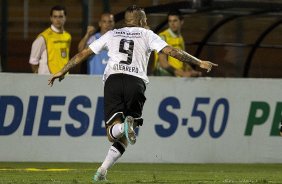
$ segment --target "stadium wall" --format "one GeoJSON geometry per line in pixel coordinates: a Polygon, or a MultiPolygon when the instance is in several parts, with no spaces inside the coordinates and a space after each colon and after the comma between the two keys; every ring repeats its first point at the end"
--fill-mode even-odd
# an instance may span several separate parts
{"type": "MultiPolygon", "coordinates": [[[[282,144],[278,129],[282,114],[281,79],[244,79],[222,78],[197,78],[193,79],[160,77],[151,77],[146,93],[147,101],[144,107],[144,124],[139,131],[136,145],[130,146],[120,162],[185,163],[282,163],[282,144]]],[[[71,75],[61,82],[56,82],[52,88],[47,85],[48,76],[39,76],[31,74],[12,74],[0,73],[0,161],[87,162],[101,162],[110,145],[105,135],[103,116],[103,84],[100,77],[81,75],[71,75]]]]}

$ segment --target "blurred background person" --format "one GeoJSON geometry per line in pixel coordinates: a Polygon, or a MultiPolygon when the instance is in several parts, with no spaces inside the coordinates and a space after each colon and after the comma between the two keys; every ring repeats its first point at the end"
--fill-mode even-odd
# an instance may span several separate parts
{"type": "MultiPolygon", "coordinates": [[[[81,51],[85,48],[89,46],[92,42],[98,39],[104,34],[108,31],[113,29],[115,25],[114,16],[112,13],[103,13],[100,18],[99,25],[100,31],[96,33],[95,32],[95,27],[91,26],[88,26],[85,36],[83,37],[79,43],[78,48],[79,53],[81,51]]],[[[87,74],[94,75],[103,75],[106,66],[109,58],[108,55],[108,50],[104,50],[99,53],[99,54],[89,57],[87,61],[87,74]]]]}
{"type": "Polygon", "coordinates": [[[52,74],[56,73],[62,69],[69,60],[69,54],[71,42],[71,35],[64,30],[64,25],[66,21],[66,13],[67,15],[66,8],[63,6],[58,5],[51,8],[50,15],[51,26],[45,30],[41,33],[39,35],[35,40],[32,45],[32,47],[29,61],[33,73],[44,74],[52,74]]]}
{"type": "MultiPolygon", "coordinates": [[[[154,70],[154,74],[158,76],[169,76],[190,77],[198,77],[202,75],[202,73],[193,69],[190,65],[182,62],[174,58],[162,53],[155,53],[154,70]]],[[[184,18],[182,14],[179,10],[173,10],[175,11],[170,11],[167,16],[168,22],[168,28],[159,34],[160,37],[164,40],[170,45],[176,48],[178,48],[182,50],[185,50],[185,42],[181,34],[181,29],[184,23],[184,18]]]]}

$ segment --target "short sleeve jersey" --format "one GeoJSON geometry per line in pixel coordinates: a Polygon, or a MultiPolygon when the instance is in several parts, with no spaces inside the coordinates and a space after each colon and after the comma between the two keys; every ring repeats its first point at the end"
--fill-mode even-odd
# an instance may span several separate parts
{"type": "Polygon", "coordinates": [[[153,50],[158,52],[162,50],[168,44],[160,38],[157,34],[150,30],[138,27],[123,27],[125,28],[115,29],[107,32],[100,38],[96,40],[89,46],[92,51],[96,54],[98,54],[104,49],[108,50],[109,60],[103,75],[103,82],[112,74],[122,73],[138,77],[144,80],[145,84],[149,82],[147,75],[147,68],[150,55],[153,50]]]}

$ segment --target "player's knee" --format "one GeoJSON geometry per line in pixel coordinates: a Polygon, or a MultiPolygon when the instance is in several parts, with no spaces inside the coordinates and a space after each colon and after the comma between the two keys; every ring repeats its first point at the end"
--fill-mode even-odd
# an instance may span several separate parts
{"type": "Polygon", "coordinates": [[[110,134],[111,127],[113,126],[114,125],[107,127],[106,133],[107,131],[107,137],[110,143],[111,142],[115,142],[115,141],[110,134]]]}
{"type": "Polygon", "coordinates": [[[112,139],[108,134],[107,137],[109,142],[114,142],[116,140],[112,139]]]}
{"type": "Polygon", "coordinates": [[[119,140],[120,136],[114,136],[112,130],[115,125],[120,124],[122,123],[120,118],[118,118],[109,126],[107,126],[107,131],[106,129],[107,133],[107,137],[110,142],[115,142],[119,140]]]}

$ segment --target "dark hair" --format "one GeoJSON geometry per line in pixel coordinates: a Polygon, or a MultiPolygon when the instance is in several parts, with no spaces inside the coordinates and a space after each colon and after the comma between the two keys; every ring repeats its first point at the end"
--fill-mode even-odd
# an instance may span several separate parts
{"type": "Polygon", "coordinates": [[[54,10],[55,11],[64,11],[64,15],[66,16],[67,15],[66,8],[65,7],[60,5],[55,5],[57,6],[53,6],[50,11],[50,16],[52,16],[54,10]]]}
{"type": "Polygon", "coordinates": [[[135,5],[133,5],[129,6],[126,10],[126,12],[140,11],[144,11],[144,9],[135,5]]]}
{"type": "Polygon", "coordinates": [[[182,13],[178,10],[173,10],[168,13],[167,17],[172,16],[176,16],[181,20],[185,19],[184,18],[182,13]]]}

